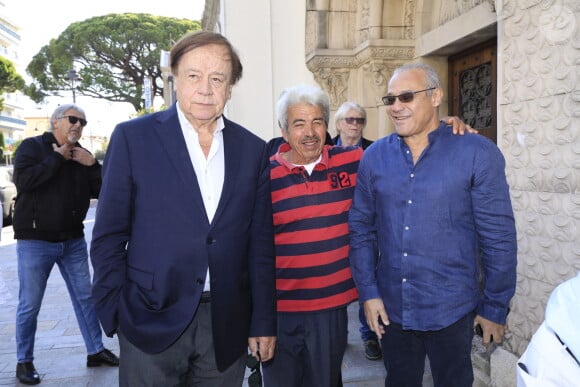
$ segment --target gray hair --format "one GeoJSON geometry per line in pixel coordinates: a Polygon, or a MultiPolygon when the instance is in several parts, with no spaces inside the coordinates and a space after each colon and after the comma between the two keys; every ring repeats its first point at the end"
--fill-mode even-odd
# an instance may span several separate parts
{"type": "Polygon", "coordinates": [[[366,111],[363,107],[358,104],[354,102],[348,101],[346,101],[339,107],[335,114],[335,125],[342,119],[344,118],[347,113],[351,110],[355,110],[359,112],[365,120],[367,116],[366,111]]]}
{"type": "Polygon", "coordinates": [[[50,120],[50,124],[49,131],[53,131],[54,130],[53,121],[62,117],[67,111],[72,110],[81,115],[83,117],[82,118],[86,119],[86,116],[84,110],[77,105],[75,104],[62,104],[64,105],[59,105],[54,111],[51,116],[50,120]]]}
{"type": "MultiPolygon", "coordinates": [[[[442,87],[440,79],[437,73],[434,68],[427,64],[420,62],[413,62],[404,65],[395,69],[391,78],[392,79],[401,73],[412,70],[420,70],[424,72],[425,78],[425,88],[440,88],[442,87]]],[[[432,94],[432,90],[426,92],[427,96],[432,94]]]]}
{"type": "Polygon", "coordinates": [[[277,118],[280,128],[288,130],[288,111],[291,106],[301,103],[305,103],[314,106],[318,106],[321,110],[324,116],[324,120],[327,127],[328,127],[329,117],[329,100],[326,94],[318,87],[306,84],[302,84],[283,90],[277,103],[276,108],[277,118]]]}

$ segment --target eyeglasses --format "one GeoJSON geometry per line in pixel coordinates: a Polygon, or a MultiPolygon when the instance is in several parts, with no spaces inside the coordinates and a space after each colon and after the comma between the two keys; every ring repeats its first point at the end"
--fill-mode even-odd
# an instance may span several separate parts
{"type": "Polygon", "coordinates": [[[87,120],[74,116],[62,116],[57,118],[61,119],[64,118],[68,118],[69,123],[74,125],[75,124],[78,122],[80,122],[80,126],[84,128],[87,124],[87,120]]]}
{"type": "Polygon", "coordinates": [[[365,118],[361,117],[344,117],[343,120],[348,124],[356,124],[354,123],[361,125],[365,124],[366,120],[365,118]]]}
{"type": "Polygon", "coordinates": [[[397,98],[398,98],[400,102],[404,103],[408,103],[412,101],[413,101],[415,94],[431,90],[436,89],[436,87],[426,89],[417,91],[407,91],[402,93],[398,95],[389,95],[382,97],[382,100],[385,105],[389,106],[394,104],[397,98]]]}
{"type": "Polygon", "coordinates": [[[251,373],[248,378],[248,387],[262,387],[262,377],[260,369],[260,356],[258,351],[258,359],[257,359],[249,353],[246,360],[246,366],[251,369],[251,373]]]}

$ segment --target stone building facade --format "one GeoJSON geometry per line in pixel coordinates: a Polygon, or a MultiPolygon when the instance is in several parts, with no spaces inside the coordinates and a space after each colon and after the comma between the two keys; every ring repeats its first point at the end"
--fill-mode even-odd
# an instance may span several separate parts
{"type": "MultiPolygon", "coordinates": [[[[237,1],[221,1],[221,29],[247,58],[267,54],[273,59],[268,63],[269,101],[271,111],[285,79],[300,79],[287,66],[282,73],[277,71],[277,47],[304,45],[304,52],[285,52],[292,57],[304,55],[304,64],[315,82],[329,94],[333,111],[345,100],[355,100],[367,109],[368,121],[365,136],[374,139],[393,132],[380,98],[386,93],[387,83],[394,68],[404,63],[415,60],[427,62],[437,69],[447,90],[447,99],[441,109],[441,114],[459,115],[469,122],[485,128],[482,133],[495,141],[505,157],[518,235],[518,272],[517,287],[508,320],[509,330],[504,344],[489,356],[483,350],[475,348],[477,385],[515,386],[515,363],[543,319],[546,302],[553,288],[580,271],[580,1],[573,0],[312,0],[285,2],[259,0],[245,13],[237,1]],[[264,17],[270,31],[268,45],[272,51],[265,51],[258,34],[249,39],[239,37],[247,31],[235,26],[244,15],[254,15],[257,8],[266,9],[264,17]],[[276,27],[276,20],[287,25],[304,25],[304,33],[282,34],[276,27]],[[278,14],[280,4],[294,9],[293,13],[278,14]]],[[[260,75],[243,81],[236,89],[230,105],[237,106],[236,92],[246,99],[255,92],[256,84],[264,84],[264,69],[258,69],[260,75]]],[[[233,118],[253,126],[254,115],[237,115],[233,107],[233,118]]],[[[267,138],[277,134],[269,129],[260,134],[267,138]]],[[[262,21],[254,17],[251,22],[253,28],[262,21]]],[[[295,72],[304,73],[300,63],[295,72]]]]}

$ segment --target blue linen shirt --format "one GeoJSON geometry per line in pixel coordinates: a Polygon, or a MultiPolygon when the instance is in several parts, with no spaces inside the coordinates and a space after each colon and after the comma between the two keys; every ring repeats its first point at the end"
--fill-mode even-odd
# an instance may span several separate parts
{"type": "Polygon", "coordinates": [[[361,302],[373,298],[382,298],[390,321],[401,324],[404,329],[425,331],[442,329],[449,326],[471,311],[497,323],[504,323],[509,302],[515,292],[517,248],[515,225],[505,173],[505,161],[497,146],[487,138],[477,134],[453,135],[451,129],[441,122],[438,128],[429,134],[429,144],[414,165],[410,149],[396,133],[378,140],[366,150],[360,164],[354,198],[349,217],[351,243],[350,264],[361,302]],[[483,278],[481,288],[477,278],[483,278]],[[482,269],[480,274],[478,259],[482,269]]]}

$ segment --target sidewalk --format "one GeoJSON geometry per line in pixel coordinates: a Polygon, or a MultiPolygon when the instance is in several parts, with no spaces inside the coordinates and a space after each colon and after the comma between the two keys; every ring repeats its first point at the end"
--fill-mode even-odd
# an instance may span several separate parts
{"type": "MultiPolygon", "coordinates": [[[[57,267],[55,267],[49,279],[38,321],[37,334],[35,344],[35,365],[42,379],[40,386],[49,387],[77,386],[108,387],[119,385],[117,368],[106,367],[86,368],[86,353],[67,290],[57,267]]],[[[0,243],[0,386],[20,386],[15,376],[16,359],[15,328],[15,315],[17,306],[18,290],[17,268],[15,246],[11,227],[3,227],[0,243]]],[[[383,386],[385,373],[382,361],[369,361],[364,356],[364,349],[359,336],[358,304],[354,303],[349,308],[349,333],[348,344],[343,364],[343,381],[345,387],[374,387],[383,386]]],[[[103,335],[104,345],[118,355],[119,349],[116,337],[112,339],[103,335]]],[[[95,209],[91,208],[85,222],[85,234],[91,236],[95,209]]]]}

